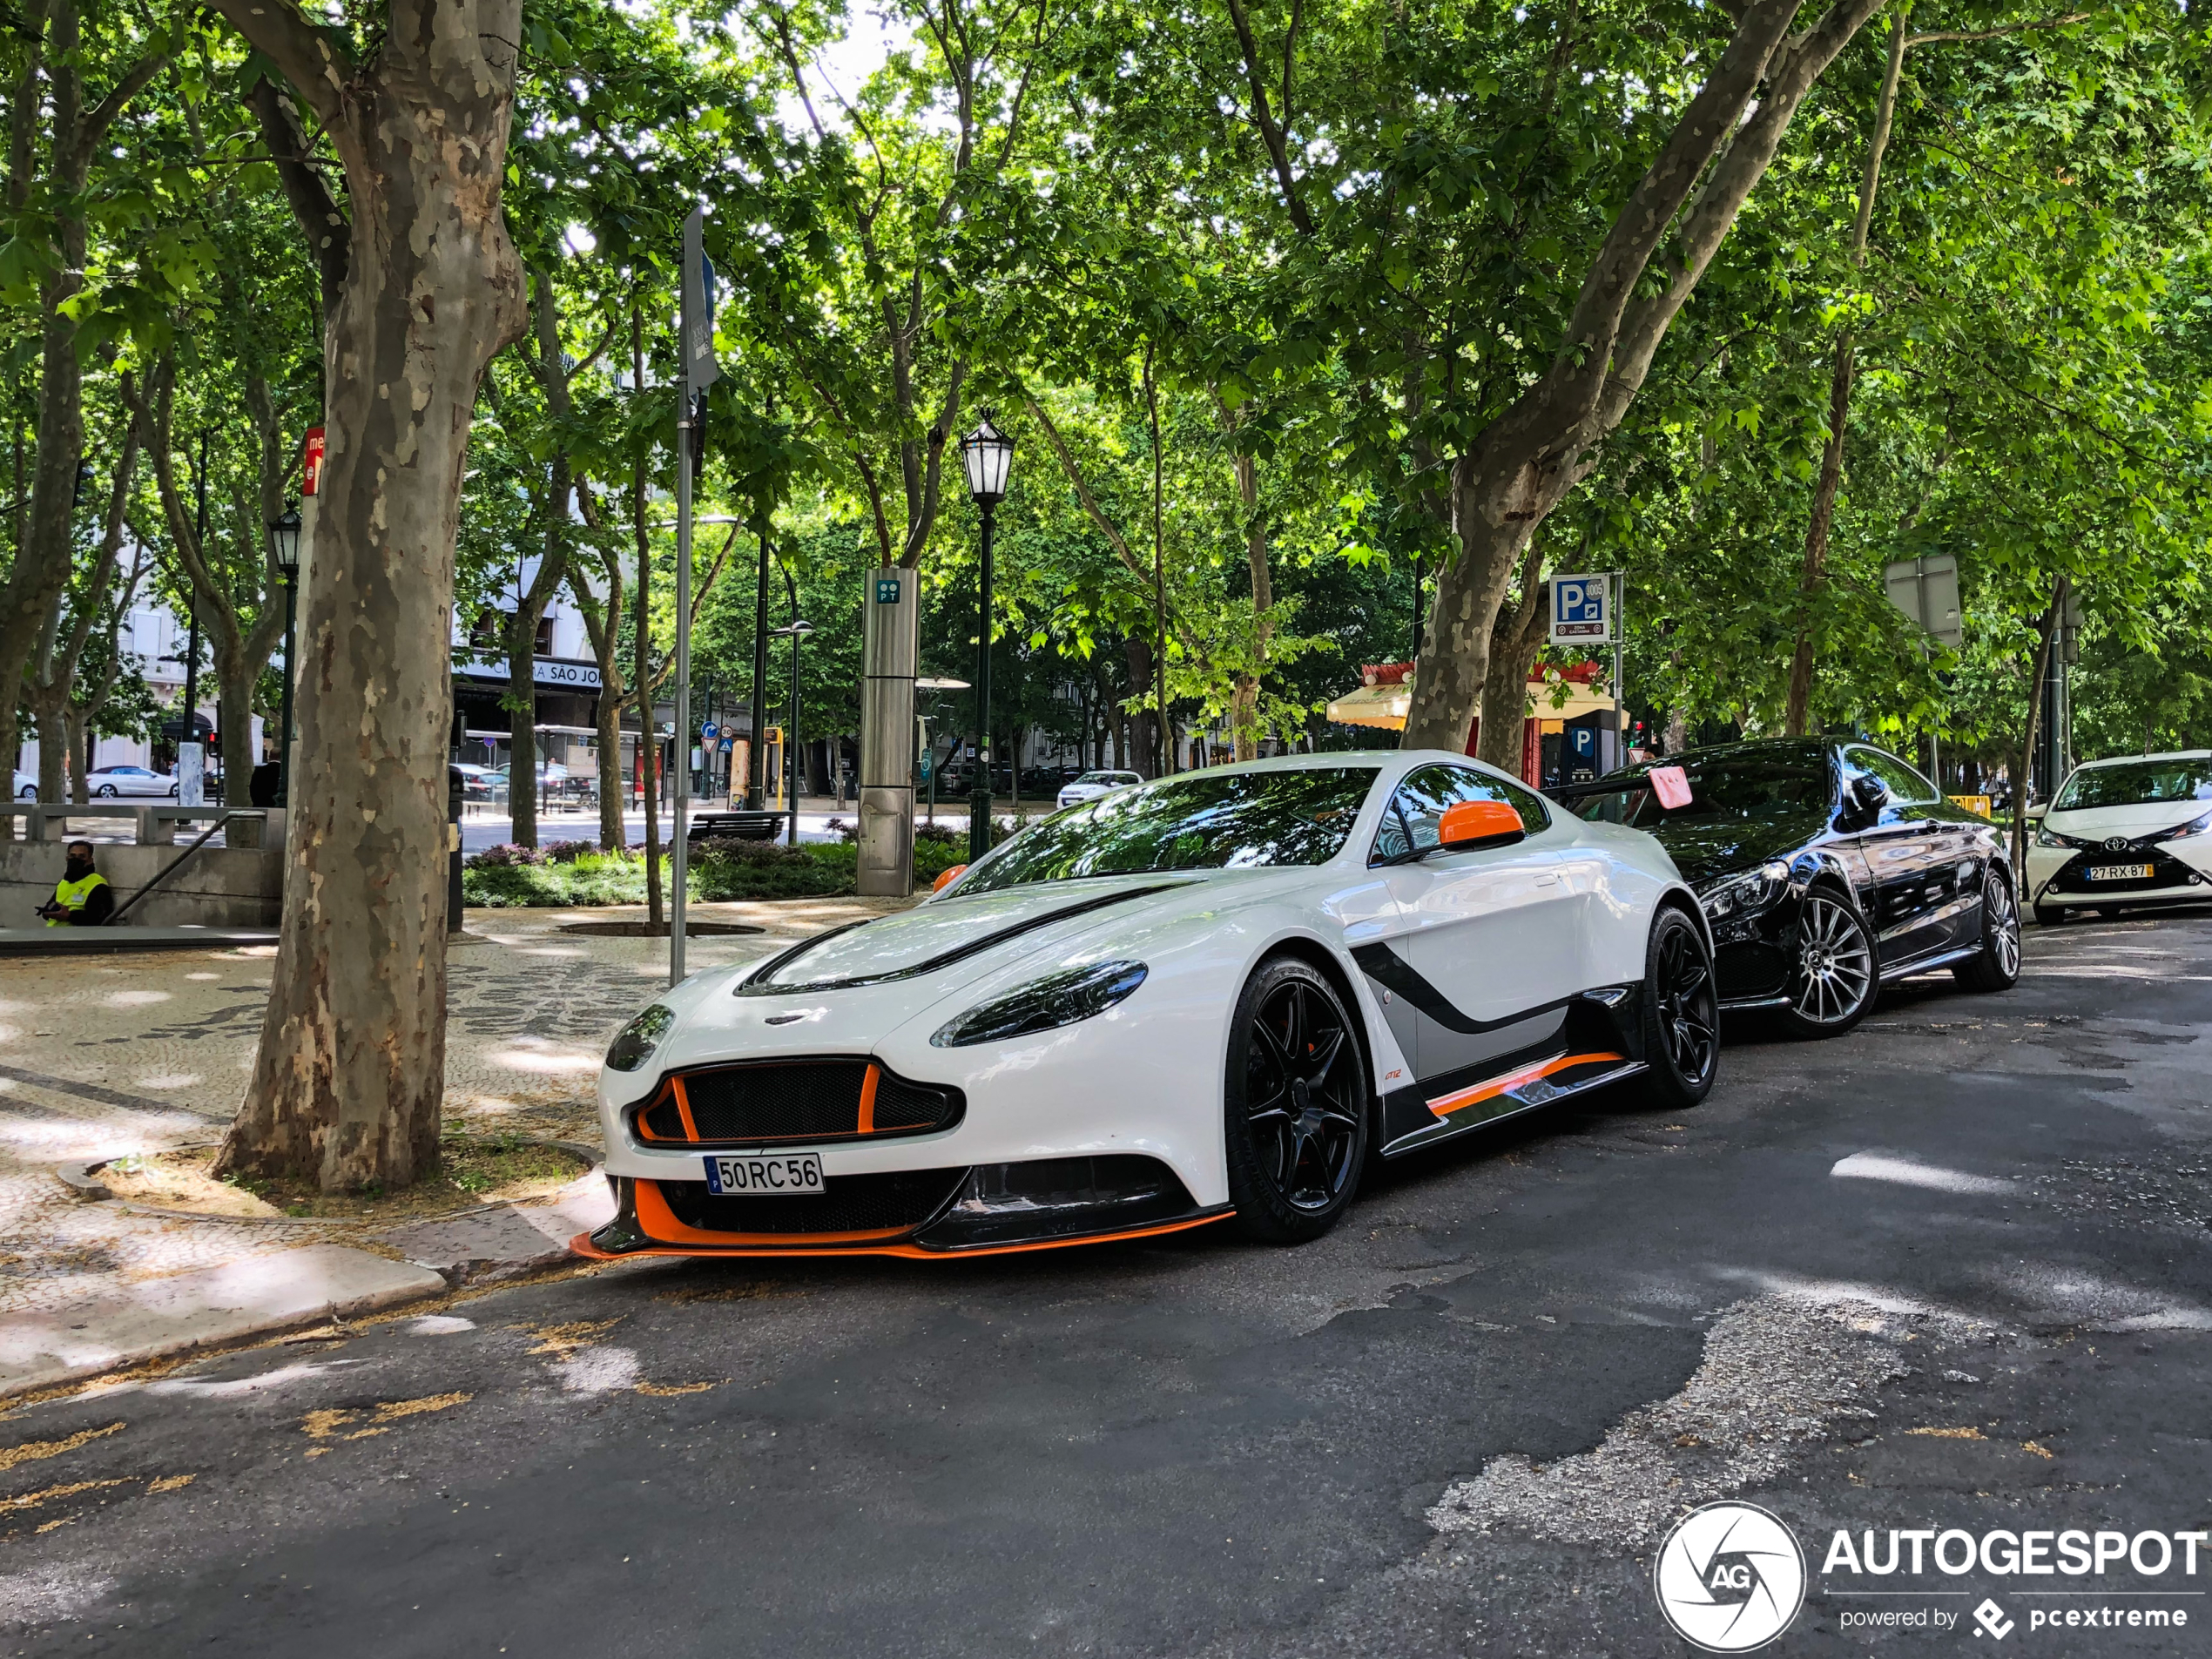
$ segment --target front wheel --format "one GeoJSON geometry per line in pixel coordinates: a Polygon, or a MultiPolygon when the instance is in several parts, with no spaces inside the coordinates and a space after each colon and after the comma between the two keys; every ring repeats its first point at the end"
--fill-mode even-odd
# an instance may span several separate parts
{"type": "Polygon", "coordinates": [[[1224,1109],[1224,1142],[1230,1195],[1244,1231],[1264,1243],[1287,1244],[1315,1239],[1329,1231],[1353,1199],[1368,1150],[1369,1093],[1361,1049],[1352,1018],[1328,981],[1309,965],[1292,957],[1265,962],[1247,984],[1235,1011],[1227,1059],[1224,1109]]]}
{"type": "Polygon", "coordinates": [[[1972,959],[1953,967],[1954,979],[1969,989],[1984,992],[2000,992],[2011,988],[2019,979],[2021,959],[2020,914],[2008,878],[1993,867],[1986,873],[1982,898],[1981,950],[1972,959]]]}
{"type": "Polygon", "coordinates": [[[1790,1003],[1784,1015],[1784,1025],[1796,1035],[1811,1039],[1840,1035],[1856,1025],[1872,1005],[1879,990],[1873,941],[1862,916],[1836,893],[1816,888],[1803,900],[1797,926],[1797,954],[1789,987],[1790,1003]]]}
{"type": "Polygon", "coordinates": [[[1669,1109],[1695,1106],[1709,1094],[1716,1076],[1719,1043],[1717,1005],[1711,956],[1702,931],[1682,912],[1669,908],[1659,911],[1649,935],[1646,973],[1641,1001],[1649,1090],[1657,1105],[1669,1109]]]}
{"type": "Polygon", "coordinates": [[[97,798],[104,799],[116,799],[118,792],[113,785],[103,785],[94,792],[97,798]]]}

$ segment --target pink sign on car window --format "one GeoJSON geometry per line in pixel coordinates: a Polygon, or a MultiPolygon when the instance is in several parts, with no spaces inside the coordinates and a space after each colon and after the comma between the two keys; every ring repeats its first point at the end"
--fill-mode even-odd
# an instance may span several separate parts
{"type": "Polygon", "coordinates": [[[1675,810],[1688,806],[1692,799],[1692,792],[1683,769],[1678,766],[1660,766],[1650,769],[1648,777],[1662,808],[1675,810]]]}

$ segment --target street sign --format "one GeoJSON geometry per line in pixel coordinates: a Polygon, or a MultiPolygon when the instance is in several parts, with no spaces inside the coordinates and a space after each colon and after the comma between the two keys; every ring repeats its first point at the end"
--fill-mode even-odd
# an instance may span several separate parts
{"type": "Polygon", "coordinates": [[[879,604],[897,604],[900,601],[901,590],[901,580],[898,576],[877,577],[874,585],[875,602],[879,604]]]}
{"type": "Polygon", "coordinates": [[[734,752],[734,738],[725,737],[719,742],[719,752],[725,754],[729,754],[734,752]]]}
{"type": "Polygon", "coordinates": [[[326,454],[326,428],[320,425],[307,428],[304,436],[302,475],[304,496],[312,497],[318,494],[320,475],[326,454]]]}
{"type": "Polygon", "coordinates": [[[703,724],[701,732],[703,739],[711,742],[718,736],[720,729],[716,722],[711,720],[703,724]]]}
{"type": "Polygon", "coordinates": [[[1889,601],[1911,621],[1938,641],[1955,647],[1962,643],[1957,563],[1953,555],[1945,554],[1892,562],[1885,567],[1885,586],[1889,601]]]}
{"type": "Polygon", "coordinates": [[[703,210],[695,208],[683,227],[683,267],[680,293],[681,332],[685,353],[684,368],[690,391],[699,393],[720,378],[721,370],[713,353],[715,273],[703,250],[703,210]]]}
{"type": "Polygon", "coordinates": [[[1610,575],[1600,574],[1555,576],[1550,580],[1550,643],[1589,644],[1608,643],[1614,637],[1610,575]]]}

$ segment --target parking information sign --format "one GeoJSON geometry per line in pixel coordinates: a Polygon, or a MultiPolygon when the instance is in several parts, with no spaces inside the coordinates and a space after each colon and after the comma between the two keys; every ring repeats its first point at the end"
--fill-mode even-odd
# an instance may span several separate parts
{"type": "Polygon", "coordinates": [[[1610,576],[1601,573],[1553,577],[1549,587],[1551,607],[1549,637],[1552,644],[1603,644],[1613,638],[1610,576]]]}

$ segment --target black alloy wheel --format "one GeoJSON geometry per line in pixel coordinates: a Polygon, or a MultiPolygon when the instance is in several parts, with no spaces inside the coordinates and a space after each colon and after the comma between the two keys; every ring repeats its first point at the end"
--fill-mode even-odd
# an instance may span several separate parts
{"type": "Polygon", "coordinates": [[[1795,1035],[1813,1039],[1836,1036],[1853,1028],[1873,1005],[1879,988],[1875,948],[1870,932],[1856,909],[1834,891],[1815,887],[1803,900],[1797,926],[1797,952],[1790,979],[1784,1023],[1795,1035]]]}
{"type": "Polygon", "coordinates": [[[1303,961],[1284,956],[1264,963],[1248,983],[1236,1009],[1227,1059],[1224,1136],[1229,1187],[1240,1224],[1250,1236],[1268,1243],[1300,1243],[1325,1234],[1352,1200],[1366,1157],[1371,1113],[1364,1052],[1351,1016],[1325,978],[1303,961]]]}
{"type": "Polygon", "coordinates": [[[1993,866],[1985,874],[1982,898],[1981,948],[1974,958],[1953,967],[1953,976],[1961,985],[1976,991],[2000,992],[2011,988],[2019,980],[2022,952],[2019,909],[2008,878],[1993,866]]]}
{"type": "Polygon", "coordinates": [[[1670,907],[1658,912],[1650,935],[1642,1003],[1648,1087],[1657,1104],[1670,1109],[1695,1105],[1709,1094],[1716,1076],[1719,1048],[1718,1010],[1711,955],[1703,932],[1684,914],[1670,907]]]}

